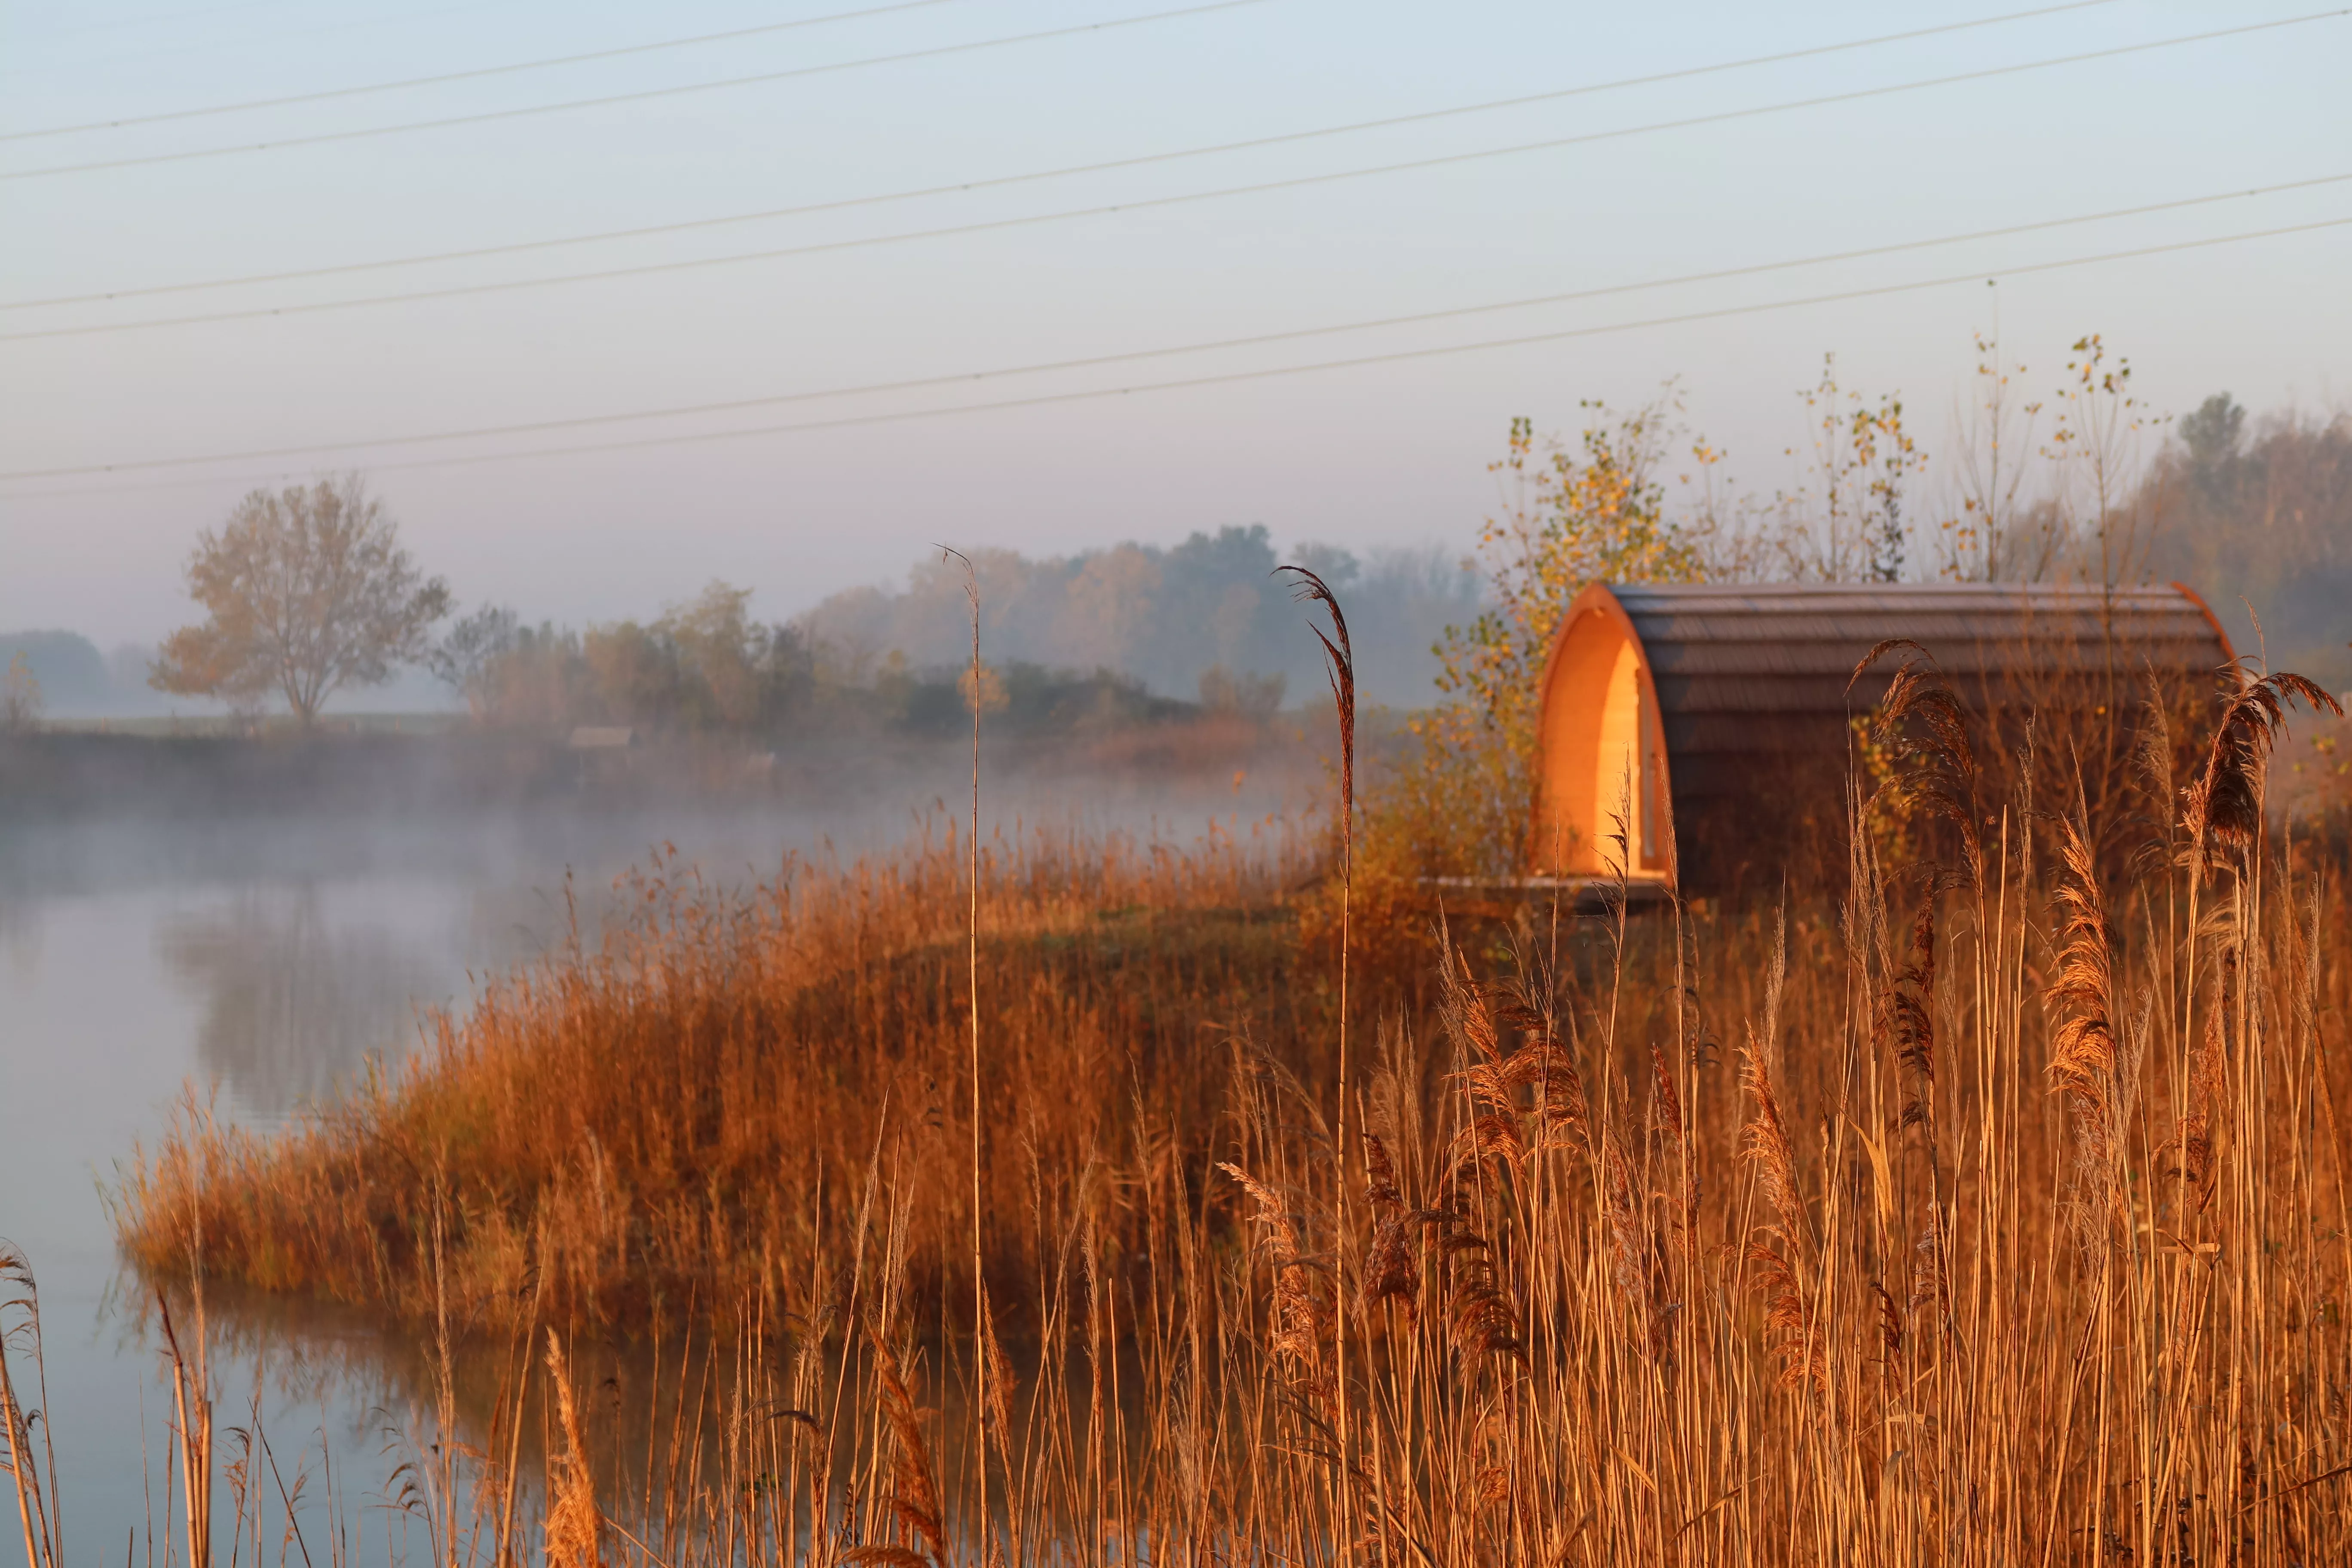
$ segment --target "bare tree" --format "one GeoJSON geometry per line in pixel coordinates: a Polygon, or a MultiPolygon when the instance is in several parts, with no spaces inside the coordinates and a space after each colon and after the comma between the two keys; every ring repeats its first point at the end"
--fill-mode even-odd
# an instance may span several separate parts
{"type": "Polygon", "coordinates": [[[2093,332],[2072,344],[2068,384],[2056,395],[2053,435],[2042,453],[2054,467],[2053,500],[2057,501],[2063,532],[2079,554],[2078,574],[2110,588],[2145,576],[2156,493],[2141,483],[2146,470],[2144,442],[2148,428],[2164,421],[2152,416],[2131,386],[2132,368],[2125,357],[2109,363],[2102,336],[2093,332]]]}
{"type": "Polygon", "coordinates": [[[426,631],[449,610],[450,597],[443,580],[423,578],[398,542],[397,526],[357,474],[274,493],[257,490],[241,500],[223,528],[203,533],[186,568],[190,594],[207,613],[207,619],[167,637],[150,675],[151,684],[165,692],[247,700],[274,688],[306,728],[331,693],[346,685],[380,684],[401,664],[421,661],[427,655],[426,631]]]}
{"type": "Polygon", "coordinates": [[[501,663],[513,652],[524,633],[516,612],[509,606],[486,605],[456,623],[439,643],[428,651],[424,661],[436,676],[465,699],[476,722],[488,722],[498,705],[498,687],[501,663]]]}
{"type": "Polygon", "coordinates": [[[42,689],[26,653],[19,649],[11,657],[4,678],[0,678],[0,731],[14,733],[26,732],[37,727],[43,702],[42,689]]]}
{"type": "Polygon", "coordinates": [[[1962,513],[1946,522],[1944,576],[1962,580],[2038,579],[2048,571],[2048,549],[2032,567],[2033,540],[2049,541],[2049,529],[2021,514],[2032,508],[2021,498],[2042,402],[2022,401],[2011,378],[2026,373],[2024,364],[2011,365],[2001,359],[1997,305],[1992,336],[1975,338],[1979,359],[1972,403],[1956,433],[1957,474],[1962,513]]]}

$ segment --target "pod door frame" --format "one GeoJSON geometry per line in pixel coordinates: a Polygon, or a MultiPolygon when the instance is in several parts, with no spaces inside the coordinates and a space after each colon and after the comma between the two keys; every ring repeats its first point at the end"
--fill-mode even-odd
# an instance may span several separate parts
{"type": "Polygon", "coordinates": [[[1595,584],[1580,592],[1563,616],[1541,677],[1529,864],[1542,875],[1670,881],[1673,874],[1672,790],[1656,687],[1642,638],[1624,609],[1606,584],[1595,584]]]}

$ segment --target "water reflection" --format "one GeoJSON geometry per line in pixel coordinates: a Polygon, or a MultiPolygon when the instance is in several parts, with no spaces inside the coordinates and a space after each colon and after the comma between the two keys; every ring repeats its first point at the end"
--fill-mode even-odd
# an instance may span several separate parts
{"type": "MultiPolygon", "coordinates": [[[[184,1083],[219,1081],[227,1121],[267,1124],[356,1077],[372,1051],[393,1057],[415,1047],[419,1010],[462,1000],[483,982],[573,940],[590,947],[625,901],[611,880],[666,843],[709,882],[737,888],[775,873],[785,853],[851,855],[922,828],[926,801],[877,787],[826,814],[664,812],[359,820],[348,816],[25,823],[0,810],[0,1234],[26,1247],[38,1274],[47,1324],[47,1400],[55,1409],[65,1507],[83,1539],[114,1539],[144,1523],[164,1485],[166,1393],[158,1379],[155,1336],[141,1314],[155,1282],[121,1275],[107,1203],[133,1149],[152,1147],[184,1083]]],[[[223,1426],[245,1422],[253,1386],[267,1382],[269,1427],[291,1452],[309,1441],[364,1494],[400,1463],[384,1452],[383,1429],[429,1430],[411,1411],[436,1395],[424,1341],[366,1312],[294,1299],[241,1302],[210,1291],[222,1354],[216,1368],[223,1426]]],[[[1198,805],[1130,792],[1112,800],[1072,790],[1062,807],[1041,796],[1019,817],[1003,794],[992,798],[1008,830],[1061,820],[1141,832],[1202,818],[1198,805]]],[[[580,1345],[582,1387],[627,1393],[623,1433],[645,1430],[651,1350],[580,1345]]],[[[479,1436],[509,1343],[494,1323],[474,1325],[454,1378],[464,1430],[479,1436]]],[[[339,1555],[363,1568],[386,1556],[371,1510],[365,1548],[339,1555]]],[[[1224,797],[1215,805],[1248,814],[1251,799],[1224,797]]],[[[15,1552],[0,1533],[0,1568],[15,1552]]]]}
{"type": "Polygon", "coordinates": [[[37,904],[28,900],[16,900],[0,894],[0,963],[5,963],[11,977],[19,983],[26,983],[40,964],[42,932],[37,904]]]}
{"type": "Polygon", "coordinates": [[[183,984],[202,1000],[194,1049],[204,1075],[226,1085],[241,1110],[266,1117],[281,1116],[356,1078],[372,1053],[402,1054],[415,1041],[419,1011],[445,995],[443,968],[386,925],[331,920],[316,888],[306,888],[239,890],[223,907],[165,916],[155,934],[156,950],[183,984]]]}

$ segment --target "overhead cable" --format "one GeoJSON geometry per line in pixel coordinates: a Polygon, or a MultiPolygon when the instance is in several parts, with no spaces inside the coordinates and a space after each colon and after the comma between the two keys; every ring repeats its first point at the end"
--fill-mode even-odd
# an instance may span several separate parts
{"type": "Polygon", "coordinates": [[[2299,181],[1878,246],[1493,302],[1339,323],[990,369],[613,414],[578,416],[346,441],[276,447],[2,476],[14,479],[128,472],[545,433],[659,419],[739,413],[751,408],[911,391],[1252,347],[1583,301],[1629,293],[1726,280],[2143,216],[2352,182],[2352,172],[2299,181]]]}
{"type": "Polygon", "coordinates": [[[2313,20],[2352,15],[2348,9],[1933,78],[1557,138],[1159,197],[1151,197],[1027,216],[702,258],[604,268],[551,276],[449,286],[346,299],[0,333],[0,342],[22,342],[320,313],[336,310],[488,295],[543,287],[645,277],[925,240],[968,236],[1107,216],[1128,214],[1434,168],[1827,106],[2206,41],[2313,20]]]}
{"type": "MultiPolygon", "coordinates": [[[[379,472],[473,465],[726,441],[1084,402],[1151,393],[1178,391],[1411,362],[1700,322],[2023,276],[2352,226],[2352,216],[2302,224],[2137,247],[2044,262],[1629,321],[1317,362],[992,401],[686,434],[404,460],[372,465],[379,472]]],[[[287,469],[269,472],[161,482],[157,485],[36,492],[3,499],[29,500],[89,493],[121,493],[144,488],[179,489],[193,484],[283,478],[287,469]]],[[[0,472],[0,481],[116,473],[129,464],[0,472]]]]}
{"type": "Polygon", "coordinates": [[[641,238],[992,189],[1282,145],[1516,108],[1878,46],[2112,3],[2108,0],[2078,0],[2074,4],[1706,65],[1436,110],[1166,152],[755,212],[354,263],[12,301],[0,301],[0,310],[54,307],[307,279],[399,268],[527,253],[572,246],[641,238]]]}
{"type": "Polygon", "coordinates": [[[498,66],[258,100],[15,132],[0,132],[0,143],[184,121],[224,114],[266,110],[606,60],[618,58],[721,42],[958,3],[962,0],[898,0],[891,4],[736,29],[498,66]]]}
{"type": "MultiPolygon", "coordinates": [[[[596,61],[629,55],[665,50],[953,3],[958,0],[902,0],[896,4],[730,31],[507,65],[282,97],[26,131],[0,132],[0,143],[283,107],[596,61]]],[[[1475,107],[1502,107],[1622,87],[1651,84],[1759,65],[1777,63],[2113,5],[2118,0],[2069,0],[2064,4],[1717,64],[1675,70],[1475,107]]],[[[1464,111],[1456,110],[1371,122],[1375,124],[1398,124],[1464,111]]]]}
{"type": "Polygon", "coordinates": [[[1259,5],[1267,0],[1213,0],[1210,4],[856,59],[559,102],[228,145],[1,172],[0,181],[17,181],[89,172],[185,162],[268,151],[351,142],[421,131],[475,125],[577,110],[604,107],[768,83],[1139,26],[1259,5]]]}

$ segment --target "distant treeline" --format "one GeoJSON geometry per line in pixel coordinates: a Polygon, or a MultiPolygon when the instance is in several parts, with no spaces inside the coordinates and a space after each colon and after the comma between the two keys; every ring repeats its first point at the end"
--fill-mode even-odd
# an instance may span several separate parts
{"type": "Polygon", "coordinates": [[[2246,411],[2222,394],[2183,418],[2149,473],[2143,493],[2158,516],[2150,558],[2156,578],[2182,580],[2199,592],[2229,630],[2241,655],[2266,653],[2270,668],[2304,672],[2340,693],[2352,685],[2352,416],[2323,419],[2294,412],[2273,413],[2250,424],[2246,411]]]}
{"type": "MultiPolygon", "coordinates": [[[[565,626],[493,605],[475,609],[443,633],[429,665],[478,721],[492,727],[546,730],[587,723],[630,724],[657,732],[770,735],[814,723],[926,731],[961,722],[971,625],[961,568],[930,561],[916,567],[903,588],[861,587],[836,594],[793,620],[763,623],[751,614],[751,591],[719,583],[653,619],[565,626]]],[[[1281,562],[1266,529],[1232,527],[1164,548],[1128,543],[1067,556],[1034,558],[1001,549],[977,552],[989,708],[1014,729],[1171,716],[1199,710],[1265,713],[1320,689],[1319,651],[1275,569],[1281,562]]],[[[1427,700],[1433,645],[1447,626],[1477,613],[1477,579],[1437,547],[1359,556],[1333,546],[1308,546],[1286,557],[1311,565],[1340,590],[1369,632],[1358,644],[1365,700],[1409,706],[1427,700]]],[[[51,715],[153,710],[163,700],[146,684],[152,648],[121,647],[110,658],[72,631],[0,634],[0,667],[19,648],[26,653],[51,715]]]]}
{"type": "MultiPolygon", "coordinates": [[[[2242,649],[2341,689],[2352,685],[2343,605],[2352,601],[2352,416],[2280,412],[2257,419],[2221,394],[2179,420],[2149,461],[2128,466],[2112,500],[2082,494],[2083,453],[2050,464],[2046,495],[2021,494],[2011,479],[1932,523],[1895,506],[1902,467],[1833,455],[1810,493],[1748,503],[1687,530],[1702,575],[1738,579],[1959,574],[2020,580],[2110,573],[2114,580],[2179,579],[2200,591],[2242,649]],[[2102,562],[2084,554],[2092,539],[2116,558],[2102,562]]],[[[1365,702],[1419,709],[1433,700],[1434,644],[1486,609],[1486,577],[1443,546],[1360,555],[1323,544],[1278,553],[1265,527],[1228,527],[1166,547],[1124,542],[1059,557],[976,551],[989,705],[1014,728],[1207,710],[1267,711],[1320,692],[1319,652],[1276,567],[1286,561],[1312,567],[1337,590],[1355,630],[1360,690],[1365,702]]],[[[786,622],[754,620],[750,591],[719,584],[655,619],[562,626],[494,606],[478,609],[444,633],[430,663],[481,722],[544,731],[584,722],[639,725],[656,732],[773,735],[817,724],[926,731],[961,722],[970,632],[962,567],[937,558],[916,564],[902,585],[850,588],[786,622]]],[[[70,630],[0,632],[0,668],[20,652],[50,716],[154,711],[163,700],[147,685],[152,649],[125,646],[107,654],[70,630]]],[[[1858,414],[1822,398],[1836,439],[1863,431],[1877,451],[1909,448],[1892,416],[1858,414]]],[[[437,695],[411,674],[373,705],[424,706],[437,695]]]]}
{"type": "MultiPolygon", "coordinates": [[[[541,730],[587,723],[640,726],[653,732],[776,735],[806,728],[943,732],[965,722],[971,710],[970,611],[961,565],[940,560],[917,566],[903,591],[867,587],[837,594],[792,622],[764,623],[751,616],[751,591],[719,583],[652,621],[530,626],[507,607],[485,607],[461,620],[443,637],[431,664],[485,725],[541,730]]],[[[1220,712],[1265,717],[1319,684],[1319,649],[1293,603],[1268,531],[1260,527],[1200,533],[1168,550],[1129,543],[1068,557],[1028,558],[1009,551],[982,551],[972,560],[982,602],[982,708],[1013,731],[1074,728],[1220,712]]],[[[1435,551],[1383,554],[1368,563],[1335,547],[1308,547],[1297,553],[1336,586],[1370,631],[1359,643],[1361,684],[1370,701],[1425,701],[1437,637],[1477,611],[1475,578],[1435,551]]]]}
{"type": "MultiPolygon", "coordinates": [[[[880,658],[844,659],[837,647],[803,623],[763,624],[749,616],[750,591],[714,582],[698,597],[647,623],[625,621],[572,627],[523,626],[510,610],[491,606],[459,621],[431,657],[436,672],[464,696],[474,719],[489,729],[542,731],[588,724],[627,726],[662,736],[719,734],[781,740],[814,731],[829,734],[893,732],[929,737],[952,733],[969,724],[975,686],[968,665],[917,666],[898,647],[880,658]]],[[[1101,667],[1087,672],[1002,657],[982,665],[977,701],[999,729],[1066,731],[1223,711],[1263,718],[1279,709],[1285,680],[1213,667],[1195,680],[1198,701],[1159,695],[1133,674],[1101,667]]]]}
{"type": "MultiPolygon", "coordinates": [[[[1265,527],[1229,527],[1164,548],[1127,542],[1066,556],[1034,558],[999,549],[975,552],[985,658],[1066,669],[1118,671],[1163,696],[1191,698],[1229,678],[1282,682],[1293,700],[1317,695],[1322,689],[1320,652],[1276,567],[1287,562],[1315,569],[1342,595],[1357,635],[1359,686],[1365,700],[1405,707],[1427,703],[1436,666],[1431,649],[1446,627],[1478,614],[1481,584],[1456,552],[1436,547],[1360,555],[1334,546],[1310,544],[1278,554],[1265,527]]],[[[916,670],[956,666],[968,657],[970,633],[962,568],[935,559],[916,566],[903,589],[862,587],[833,595],[797,622],[842,685],[866,685],[894,651],[916,670]]]]}
{"type": "Polygon", "coordinates": [[[22,654],[39,687],[45,704],[49,710],[100,713],[153,707],[158,699],[146,686],[147,667],[154,650],[127,645],[104,655],[86,636],[62,628],[0,632],[0,668],[5,668],[16,655],[22,654]]]}

